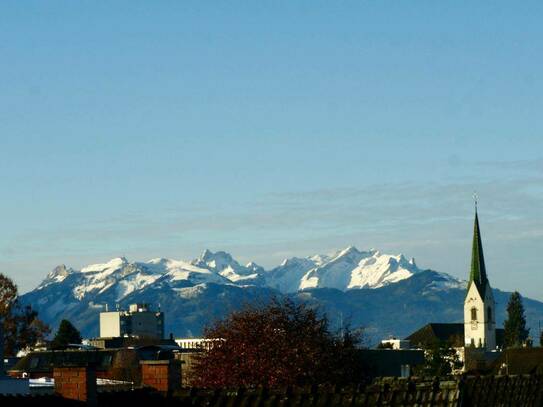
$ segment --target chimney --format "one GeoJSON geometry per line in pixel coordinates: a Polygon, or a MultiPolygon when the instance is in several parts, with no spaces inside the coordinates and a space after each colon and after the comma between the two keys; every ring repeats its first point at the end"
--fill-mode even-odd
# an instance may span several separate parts
{"type": "Polygon", "coordinates": [[[94,367],[90,366],[77,367],[72,366],[68,367],[54,367],[53,371],[53,375],[55,383],[55,393],[67,399],[76,400],[86,402],[90,407],[95,407],[97,404],[96,371],[94,367]]]}
{"type": "Polygon", "coordinates": [[[142,385],[151,387],[165,394],[169,394],[181,388],[181,361],[177,360],[148,360],[146,361],[141,361],[142,385]]]}

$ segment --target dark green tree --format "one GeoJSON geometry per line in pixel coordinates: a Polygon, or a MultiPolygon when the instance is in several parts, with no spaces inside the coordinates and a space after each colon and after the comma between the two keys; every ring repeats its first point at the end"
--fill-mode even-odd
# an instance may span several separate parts
{"type": "Polygon", "coordinates": [[[22,306],[18,299],[18,290],[16,284],[8,277],[0,273],[0,323],[2,324],[4,336],[4,353],[8,356],[12,356],[16,355],[18,351],[34,345],[38,342],[44,340],[50,331],[48,326],[38,319],[38,314],[30,305],[22,306]]]}
{"type": "Polygon", "coordinates": [[[507,319],[504,323],[504,346],[508,348],[513,347],[519,347],[525,342],[528,337],[528,331],[526,328],[526,322],[524,308],[522,303],[522,299],[519,293],[516,291],[512,293],[507,306],[507,313],[508,315],[507,319]]]}
{"type": "Polygon", "coordinates": [[[418,375],[427,376],[434,376],[441,377],[451,375],[453,371],[461,368],[462,364],[456,351],[449,343],[437,341],[425,350],[425,364],[421,366],[414,372],[418,375]]]}
{"type": "Polygon", "coordinates": [[[80,344],[82,340],[80,333],[73,325],[69,320],[63,319],[60,324],[59,328],[51,344],[51,349],[61,349],[66,348],[70,344],[80,344]]]}

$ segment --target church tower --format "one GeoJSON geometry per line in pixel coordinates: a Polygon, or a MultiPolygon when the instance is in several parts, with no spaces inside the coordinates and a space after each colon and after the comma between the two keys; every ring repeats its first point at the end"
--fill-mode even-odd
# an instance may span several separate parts
{"type": "Polygon", "coordinates": [[[489,351],[495,349],[496,345],[495,322],[495,304],[491,288],[487,277],[477,211],[476,207],[475,216],[470,276],[464,306],[464,323],[465,345],[483,348],[489,351]]]}

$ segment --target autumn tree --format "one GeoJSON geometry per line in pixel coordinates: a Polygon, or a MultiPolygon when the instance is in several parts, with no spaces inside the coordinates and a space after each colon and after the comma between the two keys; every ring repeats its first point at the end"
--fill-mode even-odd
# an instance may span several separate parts
{"type": "Polygon", "coordinates": [[[504,323],[504,342],[505,347],[516,347],[521,346],[528,337],[528,331],[526,328],[526,322],[524,309],[521,296],[517,291],[516,291],[511,294],[507,307],[507,319],[504,323]]]}
{"type": "Polygon", "coordinates": [[[16,284],[8,277],[0,272],[0,320],[2,324],[4,333],[4,351],[6,355],[14,355],[20,350],[33,345],[44,339],[50,332],[49,327],[38,318],[38,314],[30,305],[22,306],[18,299],[18,290],[16,284]]]}
{"type": "Polygon", "coordinates": [[[217,388],[266,386],[271,387],[325,383],[356,382],[361,380],[361,371],[358,367],[356,347],[359,338],[354,336],[348,331],[339,336],[334,336],[329,332],[327,319],[305,305],[288,300],[274,300],[267,304],[259,306],[253,305],[232,313],[223,320],[217,322],[205,330],[205,337],[212,341],[212,345],[197,357],[193,374],[193,384],[197,386],[217,388]]]}
{"type": "Polygon", "coordinates": [[[69,320],[63,319],[60,324],[57,332],[54,338],[51,343],[51,349],[62,349],[66,348],[70,344],[80,344],[82,340],[80,333],[69,320]]]}

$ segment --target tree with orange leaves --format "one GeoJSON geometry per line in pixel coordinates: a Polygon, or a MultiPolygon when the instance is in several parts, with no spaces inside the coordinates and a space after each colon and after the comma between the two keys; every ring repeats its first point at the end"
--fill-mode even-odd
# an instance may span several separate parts
{"type": "Polygon", "coordinates": [[[193,385],[201,387],[218,388],[249,387],[263,386],[270,388],[294,385],[321,384],[325,383],[336,384],[361,381],[361,370],[356,355],[357,338],[347,332],[339,336],[332,335],[329,331],[326,317],[319,316],[318,312],[301,303],[295,303],[290,300],[274,300],[263,306],[248,306],[241,310],[231,313],[226,319],[217,322],[207,329],[205,333],[206,338],[213,339],[213,345],[198,355],[193,372],[193,385]]]}

